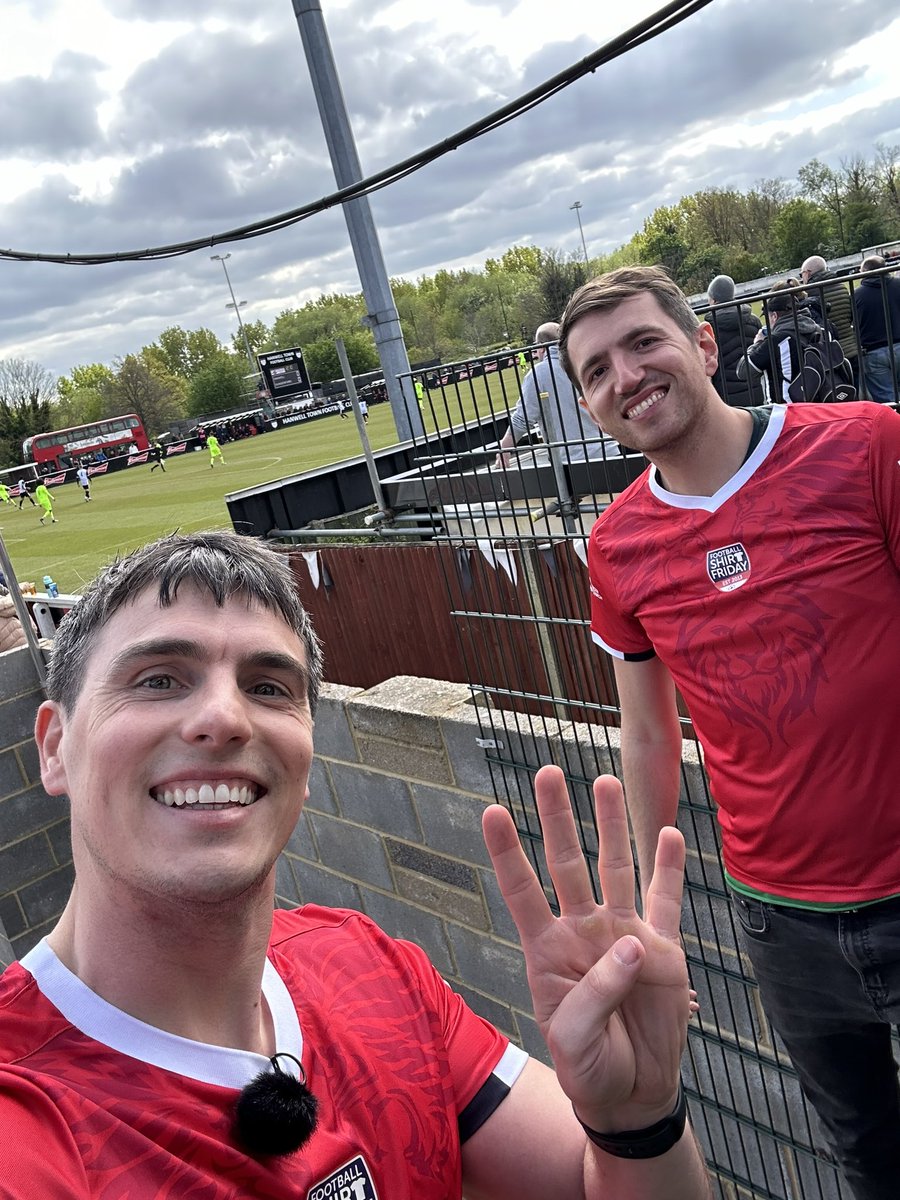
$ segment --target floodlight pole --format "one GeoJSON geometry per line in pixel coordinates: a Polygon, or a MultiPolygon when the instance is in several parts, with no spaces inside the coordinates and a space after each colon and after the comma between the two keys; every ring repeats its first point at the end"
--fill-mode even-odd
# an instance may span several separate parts
{"type": "Polygon", "coordinates": [[[235,310],[245,350],[252,374],[259,375],[259,370],[254,358],[240,313],[240,307],[244,305],[246,301],[237,302],[235,296],[227,269],[225,260],[231,257],[230,252],[223,255],[210,255],[211,260],[221,262],[231,297],[231,303],[225,306],[235,310]]]}
{"type": "Polygon", "coordinates": [[[570,211],[575,211],[582,243],[585,262],[589,268],[590,262],[587,249],[580,213],[582,206],[581,201],[576,201],[570,207],[570,211]]]}
{"type": "MultiPolygon", "coordinates": [[[[363,322],[372,330],[398,435],[401,440],[425,437],[424,426],[410,378],[410,366],[399,319],[368,199],[364,196],[344,202],[342,206],[367,308],[363,322]]],[[[319,0],[292,0],[337,184],[341,189],[362,180],[363,175],[319,0]]]]}

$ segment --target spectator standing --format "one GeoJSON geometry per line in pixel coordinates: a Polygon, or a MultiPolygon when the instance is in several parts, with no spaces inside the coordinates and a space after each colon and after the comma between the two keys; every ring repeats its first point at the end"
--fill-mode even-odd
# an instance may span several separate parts
{"type": "Polygon", "coordinates": [[[82,488],[86,502],[90,502],[92,498],[91,495],[91,480],[86,468],[82,465],[76,470],[76,477],[79,484],[82,488]]]}
{"type": "Polygon", "coordinates": [[[853,297],[859,338],[863,354],[863,373],[866,390],[872,400],[881,403],[890,403],[900,399],[900,281],[892,273],[883,271],[885,260],[880,256],[870,256],[862,264],[863,275],[853,297]]]}
{"type": "Polygon", "coordinates": [[[540,425],[545,441],[565,444],[561,456],[570,463],[621,456],[619,446],[612,438],[597,437],[597,429],[580,405],[574,388],[560,365],[558,347],[559,323],[547,322],[539,326],[535,335],[537,346],[535,361],[522,382],[520,397],[511,414],[509,426],[499,442],[499,453],[494,463],[495,468],[508,466],[510,459],[508,451],[520,441],[533,426],[540,425]]]}
{"type": "Polygon", "coordinates": [[[285,557],[257,540],[228,533],[165,538],[116,563],[89,586],[58,628],[36,729],[44,788],[69,798],[75,887],[51,934],[0,977],[0,1111],[4,1200],[122,1196],[253,1200],[447,1198],[623,1200],[711,1200],[707,1174],[689,1128],[677,1072],[692,1008],[685,961],[678,937],[685,845],[676,830],[664,831],[645,921],[636,916],[622,789],[610,777],[595,784],[603,905],[594,904],[586,859],[572,860],[577,831],[560,769],[551,766],[536,775],[536,801],[561,914],[555,918],[506,810],[495,804],[485,814],[485,840],[522,941],[538,1024],[553,1046],[556,1072],[531,1059],[456,996],[417,946],[390,938],[359,912],[318,907],[273,912],[277,860],[300,818],[307,790],[321,654],[285,557]]]}
{"type": "Polygon", "coordinates": [[[642,872],[650,871],[656,831],[677,817],[683,745],[675,692],[680,690],[697,731],[720,821],[725,876],[765,1010],[786,1047],[856,1200],[896,1200],[900,1168],[900,1096],[890,1030],[900,1019],[900,744],[898,720],[900,561],[900,414],[873,404],[799,404],[745,410],[726,407],[710,384],[718,353],[709,325],[699,324],[676,284],[659,268],[622,268],[579,288],[562,317],[561,354],[594,419],[647,456],[652,466],[597,519],[588,544],[593,638],[612,656],[621,707],[621,749],[626,791],[642,872]]]}
{"type": "Polygon", "coordinates": [[[35,499],[43,511],[43,515],[39,518],[40,524],[44,524],[46,518],[49,517],[52,523],[58,523],[53,512],[53,502],[51,494],[49,490],[43,482],[40,482],[35,489],[35,499]]]}
{"type": "Polygon", "coordinates": [[[815,321],[826,329],[839,341],[852,373],[853,386],[859,387],[859,344],[854,326],[854,310],[852,298],[847,285],[828,272],[825,260],[820,256],[811,256],[804,261],[800,271],[800,281],[807,287],[810,314],[815,321]]]}
{"type": "Polygon", "coordinates": [[[748,379],[765,373],[773,403],[791,403],[789,388],[799,370],[802,349],[805,343],[822,332],[822,327],[813,319],[804,303],[806,297],[801,294],[798,303],[793,292],[782,290],[789,288],[789,283],[775,285],[772,295],[765,300],[764,307],[771,324],[770,332],[761,327],[748,349],[735,366],[738,379],[748,379]]]}
{"type": "Polygon", "coordinates": [[[737,373],[737,364],[753,342],[761,327],[761,322],[748,305],[734,304],[735,284],[730,276],[718,275],[708,284],[707,295],[710,304],[723,307],[711,310],[706,316],[713,329],[718,348],[718,364],[712,383],[718,393],[729,406],[744,407],[757,405],[765,402],[759,376],[752,374],[746,378],[740,378],[737,373]]]}

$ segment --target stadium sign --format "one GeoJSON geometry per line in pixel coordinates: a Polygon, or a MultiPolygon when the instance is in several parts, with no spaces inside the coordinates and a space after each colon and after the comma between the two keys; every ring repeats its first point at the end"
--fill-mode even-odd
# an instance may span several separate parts
{"type": "Polygon", "coordinates": [[[285,350],[261,353],[257,357],[257,361],[264,378],[267,389],[273,402],[277,404],[279,400],[303,392],[311,392],[311,387],[308,372],[304,361],[302,349],[298,347],[285,350]]]}

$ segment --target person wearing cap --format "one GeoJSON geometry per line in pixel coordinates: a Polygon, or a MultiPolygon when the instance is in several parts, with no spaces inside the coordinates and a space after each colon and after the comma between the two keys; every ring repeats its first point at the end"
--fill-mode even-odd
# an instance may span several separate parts
{"type": "Polygon", "coordinates": [[[760,328],[751,344],[735,366],[738,379],[748,379],[766,374],[772,401],[778,403],[791,403],[789,389],[800,368],[800,354],[804,341],[813,338],[822,332],[822,327],[816,323],[803,304],[806,294],[793,292],[788,281],[775,285],[764,305],[766,315],[770,323],[770,331],[760,328]]]}
{"type": "Polygon", "coordinates": [[[716,306],[704,316],[713,329],[719,353],[717,370],[712,379],[713,386],[727,404],[738,407],[758,405],[764,402],[759,376],[752,375],[741,379],[737,373],[737,364],[753,342],[761,327],[761,322],[748,305],[734,303],[735,282],[729,275],[718,275],[708,284],[707,295],[710,304],[716,306]]]}

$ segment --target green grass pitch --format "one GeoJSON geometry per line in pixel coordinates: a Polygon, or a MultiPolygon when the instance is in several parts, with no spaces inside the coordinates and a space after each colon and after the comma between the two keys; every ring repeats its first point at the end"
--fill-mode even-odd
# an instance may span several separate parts
{"type": "MultiPolygon", "coordinates": [[[[165,459],[166,474],[146,464],[92,479],[92,503],[85,502],[81,488],[74,480],[51,490],[57,524],[39,525],[40,508],[0,505],[0,529],[18,581],[34,581],[40,592],[45,573],[56,581],[61,592],[77,594],[98,570],[116,557],[169,532],[231,527],[224,494],[362,454],[362,449],[352,413],[345,419],[335,415],[222,445],[225,462],[212,469],[205,449],[165,459]]],[[[381,449],[398,441],[389,404],[371,406],[366,430],[373,449],[381,449]]],[[[440,412],[439,426],[455,424],[490,406],[483,379],[472,381],[472,396],[462,396],[462,414],[455,394],[450,415],[440,412]]],[[[430,414],[426,414],[426,428],[435,428],[430,414]]],[[[436,409],[441,401],[439,393],[433,394],[436,409]]],[[[515,387],[511,371],[509,384],[515,387]]]]}

